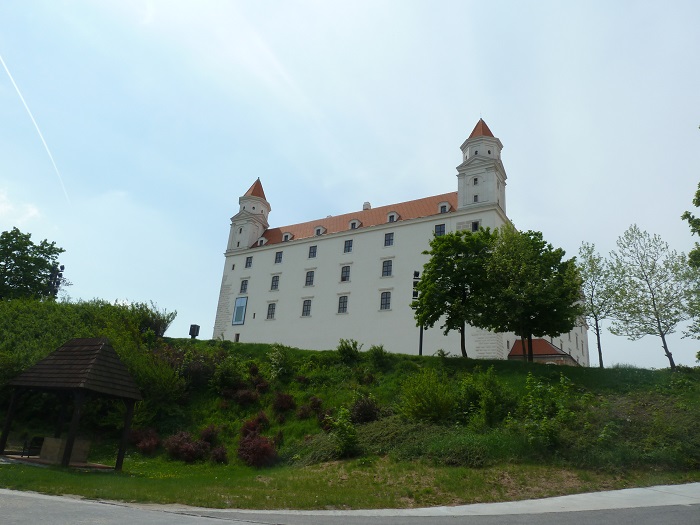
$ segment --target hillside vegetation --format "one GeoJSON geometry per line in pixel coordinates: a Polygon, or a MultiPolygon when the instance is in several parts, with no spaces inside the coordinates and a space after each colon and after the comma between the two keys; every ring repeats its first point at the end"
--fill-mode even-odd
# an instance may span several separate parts
{"type": "MultiPolygon", "coordinates": [[[[121,476],[3,465],[0,469],[0,486],[145,501],[178,502],[209,506],[290,507],[294,508],[404,506],[502,500],[649,483],[700,479],[700,369],[679,367],[678,372],[624,368],[603,369],[562,367],[516,362],[472,360],[441,355],[430,357],[387,354],[380,345],[364,349],[351,340],[340,341],[337,349],[319,352],[272,345],[158,338],[147,321],[159,317],[154,308],[110,305],[99,301],[74,305],[31,302],[0,302],[0,327],[6,336],[0,343],[0,410],[7,408],[9,379],[73,337],[108,336],[142,390],[145,400],[137,405],[131,447],[121,476]]],[[[82,421],[82,432],[93,441],[91,460],[113,464],[123,406],[102,400],[91,402],[82,421]]],[[[13,426],[13,437],[52,434],[48,416],[56,412],[56,400],[50,395],[36,394],[24,404],[13,426]]]]}

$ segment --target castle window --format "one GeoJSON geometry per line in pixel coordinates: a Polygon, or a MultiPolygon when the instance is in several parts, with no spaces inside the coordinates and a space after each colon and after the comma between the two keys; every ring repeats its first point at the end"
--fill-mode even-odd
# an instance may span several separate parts
{"type": "Polygon", "coordinates": [[[305,282],[305,286],[313,286],[314,280],[314,271],[307,271],[306,274],[305,282]]]}
{"type": "Polygon", "coordinates": [[[317,246],[315,245],[309,247],[308,258],[315,258],[316,256],[317,250],[317,246]]]}
{"type": "Polygon", "coordinates": [[[264,243],[264,239],[259,239],[258,242],[258,246],[262,246],[264,243]]]}
{"type": "Polygon", "coordinates": [[[393,246],[394,242],[394,234],[395,233],[391,232],[389,233],[385,233],[384,240],[384,245],[385,247],[389,246],[393,246]]]}
{"type": "Polygon", "coordinates": [[[267,319],[270,320],[274,319],[275,317],[276,303],[270,303],[268,304],[267,315],[267,319]]]}
{"type": "Polygon", "coordinates": [[[246,293],[247,293],[248,284],[248,280],[247,279],[243,279],[245,280],[242,280],[240,285],[240,289],[239,293],[243,294],[246,293]]]}
{"type": "Polygon", "coordinates": [[[231,271],[235,270],[235,264],[236,263],[232,264],[231,270],[233,270],[231,271]]]}
{"type": "Polygon", "coordinates": [[[380,302],[380,310],[390,310],[391,308],[391,292],[387,291],[381,293],[380,302]]]}
{"type": "Polygon", "coordinates": [[[393,264],[392,260],[384,260],[382,263],[382,277],[388,277],[392,275],[392,268],[393,264]]]}
{"type": "Polygon", "coordinates": [[[474,195],[473,197],[473,201],[474,203],[478,203],[479,202],[479,198],[478,195],[474,195]]]}
{"type": "Polygon", "coordinates": [[[440,213],[447,213],[447,205],[441,205],[440,208],[440,213]]]}
{"type": "Polygon", "coordinates": [[[350,279],[350,266],[343,266],[341,269],[341,282],[348,282],[350,279]]]}
{"type": "Polygon", "coordinates": [[[302,317],[309,317],[311,314],[311,299],[307,299],[303,301],[302,310],[302,317]]]}
{"type": "Polygon", "coordinates": [[[275,253],[275,257],[274,261],[276,264],[282,262],[283,251],[279,251],[275,253]]]}
{"type": "Polygon", "coordinates": [[[478,177],[475,177],[473,180],[473,185],[478,185],[478,177]]]}
{"type": "Polygon", "coordinates": [[[395,222],[396,216],[394,214],[390,214],[388,217],[388,222],[395,222]]]}
{"type": "Polygon", "coordinates": [[[348,296],[341,296],[339,297],[338,306],[338,313],[347,313],[348,300],[348,296]]]}
{"type": "Polygon", "coordinates": [[[247,304],[247,297],[240,297],[235,300],[234,313],[232,323],[232,325],[240,325],[244,324],[246,308],[247,304]]]}
{"type": "Polygon", "coordinates": [[[247,256],[245,262],[245,268],[249,268],[252,267],[253,256],[247,256]]]}
{"type": "Polygon", "coordinates": [[[419,291],[417,290],[413,290],[412,295],[413,299],[418,299],[419,297],[419,291]]]}
{"type": "Polygon", "coordinates": [[[352,252],[353,244],[353,240],[346,240],[344,243],[344,253],[348,253],[352,252]]]}
{"type": "Polygon", "coordinates": [[[319,227],[315,229],[315,235],[318,236],[322,235],[323,233],[323,228],[319,227]]]}
{"type": "Polygon", "coordinates": [[[358,223],[357,221],[353,221],[351,222],[350,223],[350,229],[357,229],[358,225],[358,223]]]}
{"type": "Polygon", "coordinates": [[[242,228],[239,228],[239,234],[242,234],[242,228]]]}
{"type": "Polygon", "coordinates": [[[445,234],[445,224],[439,224],[435,225],[435,236],[441,236],[445,234]]]}
{"type": "Polygon", "coordinates": [[[279,275],[273,275],[271,281],[271,290],[278,290],[279,286],[279,275]]]}
{"type": "Polygon", "coordinates": [[[283,242],[286,242],[290,240],[290,234],[284,234],[283,238],[283,242]]]}
{"type": "Polygon", "coordinates": [[[487,154],[488,153],[490,156],[491,154],[491,150],[488,150],[487,154]]]}
{"type": "Polygon", "coordinates": [[[474,232],[478,232],[480,226],[480,222],[478,221],[472,221],[471,226],[471,231],[474,232]]]}

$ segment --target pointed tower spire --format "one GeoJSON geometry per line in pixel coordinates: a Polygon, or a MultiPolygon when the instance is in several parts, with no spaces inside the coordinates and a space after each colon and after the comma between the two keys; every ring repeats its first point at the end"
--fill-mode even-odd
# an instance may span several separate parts
{"type": "Polygon", "coordinates": [[[231,226],[227,250],[247,249],[259,242],[261,237],[268,228],[268,216],[272,208],[266,198],[260,179],[258,178],[239,200],[239,212],[231,218],[231,226]]]}
{"type": "Polygon", "coordinates": [[[469,137],[470,139],[481,136],[494,137],[494,136],[483,119],[480,118],[469,137]]]}
{"type": "Polygon", "coordinates": [[[259,177],[257,179],[244,195],[245,196],[252,196],[260,198],[266,200],[263,188],[259,177]]]}

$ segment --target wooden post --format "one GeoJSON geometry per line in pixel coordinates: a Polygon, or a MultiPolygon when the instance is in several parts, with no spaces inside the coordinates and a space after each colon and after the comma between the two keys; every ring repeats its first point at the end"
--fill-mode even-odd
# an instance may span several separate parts
{"type": "Polygon", "coordinates": [[[13,389],[11,396],[10,402],[6,416],[5,422],[0,437],[0,455],[4,454],[11,425],[12,420],[14,416],[18,394],[16,389],[13,389]]]}
{"type": "Polygon", "coordinates": [[[115,466],[115,471],[121,472],[129,433],[134,411],[135,400],[129,399],[125,399],[126,409],[123,432],[119,447],[118,454],[115,466]]]}
{"type": "Polygon", "coordinates": [[[84,391],[77,389],[74,394],[74,403],[73,414],[68,434],[66,441],[61,465],[64,467],[68,467],[70,463],[70,460],[79,425],[83,405],[85,398],[84,391]]]}

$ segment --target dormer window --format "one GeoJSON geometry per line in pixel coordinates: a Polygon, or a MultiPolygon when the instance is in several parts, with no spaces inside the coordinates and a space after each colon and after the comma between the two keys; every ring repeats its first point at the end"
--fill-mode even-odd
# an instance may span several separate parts
{"type": "Polygon", "coordinates": [[[320,236],[324,234],[326,231],[325,227],[319,226],[317,227],[316,227],[314,231],[316,236],[320,236]]]}
{"type": "Polygon", "coordinates": [[[440,214],[443,214],[449,212],[451,208],[450,204],[447,202],[442,202],[438,204],[438,210],[440,214]]]}
{"type": "Polygon", "coordinates": [[[257,244],[258,246],[262,246],[266,244],[267,241],[268,240],[263,237],[261,237],[260,239],[259,237],[257,244]]]}
{"type": "Polygon", "coordinates": [[[353,220],[349,222],[349,228],[352,229],[356,229],[360,227],[361,226],[361,222],[358,220],[353,220]]]}
{"type": "Polygon", "coordinates": [[[399,219],[399,215],[395,212],[390,212],[387,216],[387,222],[391,223],[395,222],[399,219]]]}
{"type": "Polygon", "coordinates": [[[286,242],[292,239],[293,238],[293,234],[289,233],[284,233],[283,236],[283,242],[286,242]]]}

